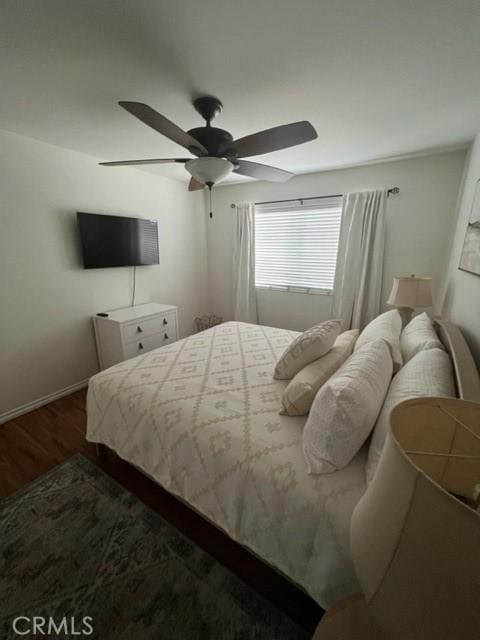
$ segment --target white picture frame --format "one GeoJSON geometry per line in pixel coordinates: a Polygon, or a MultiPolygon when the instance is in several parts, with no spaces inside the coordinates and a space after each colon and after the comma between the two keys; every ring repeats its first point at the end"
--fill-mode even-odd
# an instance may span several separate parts
{"type": "Polygon", "coordinates": [[[480,275],[480,178],[476,184],[470,217],[466,231],[464,243],[459,265],[459,269],[478,275],[480,275]]]}

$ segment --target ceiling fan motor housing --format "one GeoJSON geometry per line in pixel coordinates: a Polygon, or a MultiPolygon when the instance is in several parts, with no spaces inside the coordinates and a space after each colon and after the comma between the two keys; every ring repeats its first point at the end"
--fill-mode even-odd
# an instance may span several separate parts
{"type": "Polygon", "coordinates": [[[206,120],[207,124],[205,127],[200,127],[189,130],[188,133],[202,144],[208,151],[208,156],[225,157],[225,151],[233,140],[232,135],[227,131],[219,128],[211,127],[210,123],[212,119],[222,111],[223,105],[219,99],[213,96],[203,96],[193,100],[193,105],[197,112],[206,120]]]}
{"type": "Polygon", "coordinates": [[[190,135],[201,143],[208,151],[210,156],[222,157],[225,155],[224,151],[230,144],[233,140],[232,136],[228,131],[218,128],[208,126],[206,127],[202,127],[194,128],[188,131],[189,135],[190,135]]]}

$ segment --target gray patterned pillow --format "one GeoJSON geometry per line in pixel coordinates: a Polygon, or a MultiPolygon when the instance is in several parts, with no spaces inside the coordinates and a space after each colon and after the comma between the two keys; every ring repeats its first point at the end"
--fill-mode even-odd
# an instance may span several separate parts
{"type": "Polygon", "coordinates": [[[277,363],[274,373],[274,378],[283,380],[292,378],[302,369],[311,362],[323,356],[330,350],[341,330],[341,320],[328,320],[309,329],[296,338],[287,348],[277,363]]]}
{"type": "Polygon", "coordinates": [[[310,363],[295,375],[284,390],[282,397],[283,408],[279,414],[294,416],[307,414],[319,389],[320,389],[351,354],[359,334],[359,330],[350,330],[339,335],[329,352],[320,358],[310,363]]]}
{"type": "Polygon", "coordinates": [[[315,396],[303,433],[303,448],[309,474],[329,473],[347,466],[364,443],[373,428],[379,414],[391,380],[393,369],[392,355],[388,344],[383,338],[368,343],[351,355],[315,396]]]}

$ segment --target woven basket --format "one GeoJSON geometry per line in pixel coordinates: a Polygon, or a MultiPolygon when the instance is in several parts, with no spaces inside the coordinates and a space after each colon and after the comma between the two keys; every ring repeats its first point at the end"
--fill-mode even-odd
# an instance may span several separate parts
{"type": "Polygon", "coordinates": [[[205,315],[200,317],[196,317],[195,320],[196,327],[198,332],[203,331],[217,325],[222,323],[224,319],[212,314],[210,315],[205,315]]]}

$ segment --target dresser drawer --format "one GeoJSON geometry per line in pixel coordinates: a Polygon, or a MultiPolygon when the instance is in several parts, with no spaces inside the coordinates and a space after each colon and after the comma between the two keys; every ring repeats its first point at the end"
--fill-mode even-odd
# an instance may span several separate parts
{"type": "Polygon", "coordinates": [[[165,345],[175,341],[175,334],[163,331],[165,332],[155,334],[124,345],[124,353],[125,359],[129,359],[165,345]]]}
{"type": "Polygon", "coordinates": [[[162,334],[166,333],[173,336],[176,335],[176,324],[175,313],[166,313],[155,317],[136,321],[132,323],[122,326],[122,338],[124,343],[131,343],[140,341],[144,338],[158,334],[162,334]]]}

